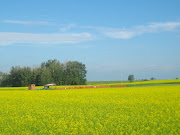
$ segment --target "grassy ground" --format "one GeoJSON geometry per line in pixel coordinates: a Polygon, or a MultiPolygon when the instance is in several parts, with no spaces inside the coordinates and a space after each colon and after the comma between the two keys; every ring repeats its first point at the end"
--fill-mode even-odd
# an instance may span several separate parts
{"type": "Polygon", "coordinates": [[[180,86],[157,86],[153,87],[137,87],[115,88],[89,89],[67,90],[47,90],[37,91],[39,90],[31,91],[0,91],[0,134],[4,135],[9,134],[86,134],[137,134],[179,134],[180,130],[179,126],[180,114],[180,86]]]}

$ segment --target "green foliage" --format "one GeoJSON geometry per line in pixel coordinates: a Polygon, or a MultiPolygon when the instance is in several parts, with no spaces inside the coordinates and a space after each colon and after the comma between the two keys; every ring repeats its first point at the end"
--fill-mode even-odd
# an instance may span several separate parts
{"type": "Polygon", "coordinates": [[[3,77],[3,72],[0,72],[0,85],[1,85],[3,77]]]}
{"type": "Polygon", "coordinates": [[[132,82],[134,81],[134,75],[129,75],[128,78],[129,81],[132,82]]]}
{"type": "Polygon", "coordinates": [[[11,86],[9,85],[10,83],[10,78],[8,74],[6,73],[4,73],[0,72],[0,86],[11,86]]]}
{"type": "Polygon", "coordinates": [[[28,86],[29,84],[44,85],[48,83],[54,83],[58,85],[82,85],[86,84],[86,73],[87,73],[85,65],[77,61],[70,61],[64,64],[61,64],[58,60],[54,59],[55,60],[48,60],[47,62],[43,62],[40,67],[36,68],[25,67],[21,68],[22,67],[16,66],[11,68],[10,74],[5,75],[4,73],[0,73],[0,86],[28,86]]]}
{"type": "Polygon", "coordinates": [[[156,78],[152,77],[151,76],[150,80],[156,80],[156,78]]]}
{"type": "Polygon", "coordinates": [[[41,79],[40,81],[41,75],[41,69],[39,68],[34,68],[32,71],[32,75],[31,84],[41,85],[40,84],[40,83],[41,79]]]}
{"type": "Polygon", "coordinates": [[[44,74],[45,72],[44,76],[41,81],[44,80],[45,80],[45,82],[41,82],[41,84],[45,84],[50,82],[54,83],[58,85],[62,85],[63,71],[63,66],[64,65],[60,64],[60,62],[55,59],[56,60],[49,60],[46,62],[41,64],[42,75],[44,71],[44,74]],[[48,79],[43,79],[46,78],[48,79]]]}
{"type": "Polygon", "coordinates": [[[14,67],[12,67],[10,72],[9,79],[9,80],[11,84],[11,86],[17,86],[15,87],[20,86],[28,86],[31,82],[32,76],[32,72],[30,67],[24,67],[22,68],[18,66],[14,67]]]}
{"type": "Polygon", "coordinates": [[[64,64],[64,76],[65,76],[64,80],[64,84],[67,85],[81,85],[86,84],[86,73],[87,73],[85,65],[76,61],[72,61],[74,62],[68,62],[64,64]]]}
{"type": "Polygon", "coordinates": [[[41,74],[40,81],[40,85],[43,85],[48,83],[52,83],[53,81],[53,79],[49,68],[44,68],[42,69],[41,70],[41,74]]]}

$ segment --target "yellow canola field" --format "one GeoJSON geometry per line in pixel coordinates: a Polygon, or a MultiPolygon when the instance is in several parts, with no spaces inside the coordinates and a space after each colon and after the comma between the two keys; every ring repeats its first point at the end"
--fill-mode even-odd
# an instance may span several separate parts
{"type": "Polygon", "coordinates": [[[27,87],[0,87],[0,90],[27,90],[29,88],[27,87]]]}
{"type": "Polygon", "coordinates": [[[64,134],[90,134],[94,135],[101,134],[105,135],[116,134],[164,134],[180,134],[180,129],[179,125],[180,117],[180,86],[157,86],[153,87],[135,87],[113,88],[91,89],[82,89],[60,90],[22,91],[0,91],[0,135],[13,134],[64,134]]]}
{"type": "MultiPolygon", "coordinates": [[[[28,87],[0,87],[0,90],[28,90],[28,87]]],[[[36,89],[40,89],[44,88],[44,86],[36,86],[36,89]]]]}
{"type": "Polygon", "coordinates": [[[77,87],[92,86],[97,86],[101,85],[105,86],[120,85],[131,85],[146,84],[166,84],[175,83],[179,83],[180,85],[180,79],[176,79],[172,80],[158,80],[144,81],[135,82],[125,83],[120,83],[106,84],[91,85],[74,85],[60,86],[53,86],[49,87],[52,88],[56,89],[57,88],[58,89],[66,87],[77,87]]]}
{"type": "Polygon", "coordinates": [[[163,84],[167,83],[165,84],[170,83],[180,83],[180,79],[176,79],[172,80],[157,80],[143,81],[134,82],[126,83],[121,83],[107,84],[104,85],[117,85],[119,84],[120,86],[120,84],[123,85],[130,85],[143,84],[158,84],[159,83],[160,84],[165,83],[163,84]]]}
{"type": "MultiPolygon", "coordinates": [[[[122,83],[106,84],[101,84],[105,86],[110,85],[129,85],[144,84],[154,84],[169,83],[180,83],[180,79],[175,79],[173,80],[160,80],[144,81],[136,82],[126,83],[122,83]]],[[[28,90],[28,87],[0,87],[0,90],[28,90]]],[[[57,89],[61,88],[70,87],[79,87],[90,86],[88,85],[67,85],[65,86],[50,86],[50,88],[54,89],[58,88],[57,89]]],[[[36,86],[37,91],[38,89],[42,89],[45,87],[43,86],[36,86]]],[[[98,86],[96,85],[90,85],[93,86],[98,86]]]]}

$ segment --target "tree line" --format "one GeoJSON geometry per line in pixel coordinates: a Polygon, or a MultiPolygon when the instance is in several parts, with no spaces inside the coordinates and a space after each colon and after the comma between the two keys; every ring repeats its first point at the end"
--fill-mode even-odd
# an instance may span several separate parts
{"type": "Polygon", "coordinates": [[[85,85],[86,83],[86,73],[87,73],[85,64],[82,63],[77,61],[69,61],[62,64],[59,60],[53,59],[55,60],[49,60],[46,62],[41,63],[41,64],[39,67],[35,68],[27,67],[13,66],[11,69],[9,73],[6,73],[0,72],[0,86],[11,86],[20,87],[27,86],[30,84],[34,84],[38,86],[41,86],[50,83],[54,83],[57,85],[85,85]]]}
{"type": "MultiPolygon", "coordinates": [[[[128,76],[128,81],[132,82],[135,81],[134,74],[133,76],[132,74],[128,76]]],[[[150,80],[156,80],[156,78],[152,77],[151,76],[150,80]]],[[[141,81],[148,81],[148,79],[141,79],[141,81]]]]}

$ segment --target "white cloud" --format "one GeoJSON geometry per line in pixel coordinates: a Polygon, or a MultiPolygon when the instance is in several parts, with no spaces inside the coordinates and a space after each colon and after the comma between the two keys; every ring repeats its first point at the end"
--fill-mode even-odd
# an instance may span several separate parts
{"type": "Polygon", "coordinates": [[[97,31],[98,31],[106,36],[111,38],[122,39],[129,39],[134,37],[140,35],[148,33],[154,33],[170,31],[174,30],[179,27],[180,27],[180,22],[166,22],[162,23],[151,23],[147,25],[140,25],[127,29],[123,28],[125,29],[115,28],[102,27],[98,27],[88,26],[82,27],[80,28],[89,29],[93,29],[97,31]]]}
{"type": "MultiPolygon", "coordinates": [[[[78,28],[82,30],[82,29],[86,31],[93,30],[94,31],[90,31],[93,32],[95,36],[96,35],[100,37],[102,35],[110,38],[119,39],[128,39],[141,35],[149,33],[156,33],[163,32],[172,31],[180,27],[180,23],[179,21],[175,22],[166,22],[154,23],[150,23],[146,25],[138,25],[131,28],[117,28],[103,27],[85,26],[79,26],[73,23],[65,25],[61,24],[55,24],[44,21],[23,21],[9,20],[5,20],[0,22],[7,23],[13,23],[27,25],[54,25],[61,28],[58,28],[60,31],[64,33],[73,28],[78,28]]],[[[4,43],[4,41],[0,41],[1,43],[2,44],[11,44],[11,41],[6,42],[4,43]]],[[[65,35],[71,36],[73,35],[71,34],[61,34],[61,37],[65,35]]],[[[177,36],[178,38],[180,37],[178,36],[177,36]]],[[[49,34],[52,35],[54,34],[49,34]]],[[[50,37],[52,38],[51,35],[50,37]]],[[[84,32],[86,33],[88,32],[84,32]]],[[[46,33],[45,35],[47,35],[46,33]]]]}
{"type": "Polygon", "coordinates": [[[30,25],[55,25],[51,23],[50,22],[42,21],[24,21],[10,20],[4,20],[0,22],[7,23],[17,24],[30,25]]]}
{"type": "Polygon", "coordinates": [[[45,44],[55,44],[72,43],[70,44],[76,43],[88,41],[92,40],[96,40],[95,39],[91,34],[87,33],[78,33],[60,34],[42,34],[26,33],[22,33],[4,32],[0,32],[0,45],[9,45],[19,43],[28,43],[45,44]]]}
{"type": "Polygon", "coordinates": [[[60,28],[60,31],[63,32],[70,30],[72,28],[76,27],[76,25],[74,24],[69,24],[65,26],[60,28]]]}
{"type": "Polygon", "coordinates": [[[105,32],[104,34],[109,37],[111,38],[124,39],[128,39],[133,37],[137,34],[132,31],[108,31],[110,32],[105,32]]]}

